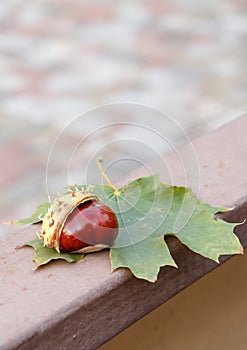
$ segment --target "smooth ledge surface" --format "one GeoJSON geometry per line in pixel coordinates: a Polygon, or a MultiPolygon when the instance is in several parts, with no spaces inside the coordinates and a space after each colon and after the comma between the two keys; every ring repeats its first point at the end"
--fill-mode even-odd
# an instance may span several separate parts
{"type": "MultiPolygon", "coordinates": [[[[19,349],[95,349],[109,339],[211,270],[218,265],[211,261],[191,252],[174,239],[169,239],[170,248],[179,268],[166,267],[162,268],[157,282],[153,284],[134,278],[128,270],[120,269],[111,274],[108,253],[104,252],[88,255],[81,262],[72,265],[64,262],[54,262],[49,266],[33,271],[32,248],[14,249],[17,245],[33,237],[37,227],[33,226],[24,229],[10,240],[3,243],[0,254],[1,292],[0,308],[1,314],[0,350],[19,349]]],[[[247,130],[247,116],[243,117],[194,142],[194,145],[200,165],[200,198],[214,205],[226,205],[233,202],[245,194],[247,189],[246,170],[247,149],[245,138],[247,130]],[[234,140],[229,149],[230,139],[234,140]]],[[[183,184],[183,176],[178,171],[174,171],[176,184],[183,184]]],[[[170,166],[177,163],[172,154],[165,157],[170,166]]],[[[244,231],[239,233],[242,244],[246,246],[246,235],[244,231]]],[[[223,256],[222,261],[228,258],[223,256]]]]}

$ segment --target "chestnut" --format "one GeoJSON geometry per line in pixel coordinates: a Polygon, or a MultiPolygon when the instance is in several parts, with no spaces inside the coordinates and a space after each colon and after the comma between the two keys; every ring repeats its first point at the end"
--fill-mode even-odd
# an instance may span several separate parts
{"type": "Polygon", "coordinates": [[[45,246],[56,249],[59,252],[84,252],[86,253],[101,250],[111,246],[114,242],[118,233],[118,223],[116,215],[110,207],[100,202],[95,195],[86,191],[76,189],[72,190],[68,193],[55,199],[48,211],[43,220],[41,231],[39,235],[40,239],[43,240],[45,246]]]}
{"type": "Polygon", "coordinates": [[[108,206],[96,201],[88,201],[81,204],[76,208],[72,212],[67,219],[61,231],[59,248],[61,252],[69,252],[78,251],[83,248],[90,247],[94,248],[101,245],[107,247],[111,246],[117,237],[118,229],[118,222],[115,214],[108,206]]]}

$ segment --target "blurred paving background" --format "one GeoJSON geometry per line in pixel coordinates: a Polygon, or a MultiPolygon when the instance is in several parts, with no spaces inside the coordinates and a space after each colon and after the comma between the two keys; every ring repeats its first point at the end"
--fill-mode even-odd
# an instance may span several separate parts
{"type": "MultiPolygon", "coordinates": [[[[64,183],[64,172],[68,169],[67,151],[71,153],[88,133],[95,134],[95,130],[104,123],[121,123],[105,129],[85,146],[77,161],[86,166],[94,153],[90,147],[96,142],[100,151],[111,140],[113,135],[121,135],[128,139],[136,130],[123,123],[125,116],[111,112],[87,114],[82,118],[80,128],[73,124],[74,118],[92,108],[109,103],[130,102],[147,105],[172,116],[178,125],[182,126],[190,138],[201,135],[242,114],[246,109],[247,76],[246,72],[247,46],[247,4],[245,0],[216,0],[208,1],[186,0],[171,1],[155,0],[131,0],[119,1],[89,0],[85,1],[73,0],[2,0],[0,8],[0,63],[1,75],[0,84],[1,94],[0,117],[1,170],[0,185],[0,222],[29,215],[40,202],[47,200],[46,183],[46,165],[53,142],[67,124],[66,131],[56,146],[56,151],[51,158],[53,167],[48,174],[51,188],[58,190],[64,183]]],[[[0,224],[0,238],[8,237],[17,229],[0,224]]],[[[116,173],[116,178],[138,166],[138,162],[132,162],[116,173]]],[[[118,146],[122,158],[131,156],[131,150],[122,142],[118,146]]],[[[133,116],[133,121],[141,124],[150,119],[149,113],[133,116]]],[[[155,143],[151,134],[145,138],[148,146],[155,143]]],[[[106,155],[108,163],[114,161],[108,148],[106,155]]],[[[159,129],[159,116],[152,121],[157,123],[155,130],[159,129]]],[[[158,148],[162,153],[167,151],[165,145],[158,148]]]]}

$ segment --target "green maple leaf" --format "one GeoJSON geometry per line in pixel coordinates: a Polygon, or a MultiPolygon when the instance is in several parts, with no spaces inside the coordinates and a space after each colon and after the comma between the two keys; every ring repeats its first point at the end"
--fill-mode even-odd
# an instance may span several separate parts
{"type": "Polygon", "coordinates": [[[235,224],[230,224],[220,220],[216,221],[213,214],[225,208],[214,208],[203,202],[199,201],[189,188],[165,185],[161,183],[158,175],[138,179],[118,190],[118,195],[114,195],[114,190],[106,186],[95,186],[94,192],[102,202],[110,206],[117,215],[119,224],[119,234],[110,252],[110,257],[113,270],[119,267],[128,267],[136,277],[156,281],[160,267],[167,265],[176,266],[176,265],[163,238],[167,234],[176,236],[182,243],[195,252],[203,256],[218,262],[221,254],[238,254],[244,252],[241,244],[233,231],[235,224]]]}
{"type": "MultiPolygon", "coordinates": [[[[110,257],[112,270],[122,267],[129,268],[136,277],[154,282],[157,278],[161,266],[169,265],[176,267],[176,264],[171,255],[168,247],[164,239],[164,235],[173,235],[190,249],[203,256],[218,262],[220,255],[242,253],[243,249],[237,237],[233,232],[234,224],[230,224],[220,220],[215,220],[214,213],[225,208],[214,208],[203,202],[199,201],[189,188],[166,185],[160,182],[159,175],[140,178],[117,190],[106,185],[93,185],[93,191],[100,201],[112,208],[117,217],[119,225],[119,232],[116,240],[110,250],[110,257]]],[[[45,215],[48,209],[44,206],[42,215],[45,215]]],[[[76,186],[80,189],[85,189],[87,186],[76,186]]]]}

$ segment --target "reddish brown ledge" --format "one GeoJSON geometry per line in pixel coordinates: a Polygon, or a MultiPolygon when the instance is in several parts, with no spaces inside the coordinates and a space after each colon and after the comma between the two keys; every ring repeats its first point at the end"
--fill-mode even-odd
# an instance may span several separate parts
{"type": "MultiPolygon", "coordinates": [[[[60,261],[34,271],[32,259],[33,252],[31,248],[15,249],[22,242],[32,238],[38,226],[30,226],[19,232],[9,240],[1,244],[0,263],[1,285],[0,312],[0,350],[21,349],[34,349],[38,350],[49,349],[95,349],[109,339],[207,273],[219,265],[190,251],[174,239],[168,239],[170,248],[180,269],[166,267],[162,268],[157,282],[153,284],[134,278],[128,270],[120,269],[111,274],[109,261],[107,252],[103,252],[87,255],[85,259],[76,264],[70,264],[60,261]]],[[[247,116],[243,116],[210,134],[195,141],[194,145],[200,167],[200,198],[214,205],[229,205],[247,193],[246,163],[247,155],[246,139],[247,129],[247,116]]],[[[177,163],[174,154],[168,154],[166,159],[175,174],[173,178],[174,183],[181,185],[184,181],[182,174],[176,170],[177,163]]],[[[246,227],[242,226],[237,232],[245,248],[247,244],[246,227]]],[[[159,164],[153,166],[159,173],[159,164]]],[[[231,257],[225,256],[220,259],[224,261],[231,257]]],[[[142,169],[136,176],[142,175],[142,169]]]]}

